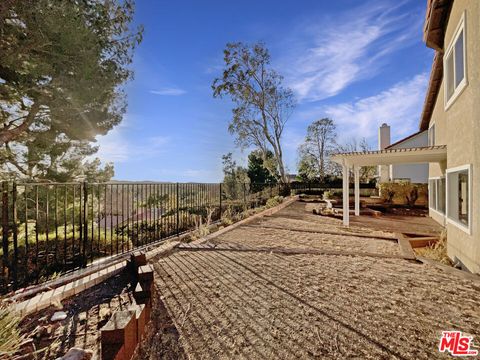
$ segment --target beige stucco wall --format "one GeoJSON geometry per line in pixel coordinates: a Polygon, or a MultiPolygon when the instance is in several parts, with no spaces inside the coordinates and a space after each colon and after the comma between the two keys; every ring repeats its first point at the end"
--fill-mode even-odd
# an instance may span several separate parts
{"type": "MultiPolygon", "coordinates": [[[[421,183],[425,184],[428,182],[429,172],[429,166],[427,162],[423,164],[400,164],[390,165],[390,180],[401,179],[409,179],[413,183],[421,183]]],[[[429,132],[425,131],[421,133],[408,139],[403,141],[399,144],[393,146],[390,148],[395,149],[421,147],[428,146],[428,133],[429,132]]]]}
{"type": "MultiPolygon", "coordinates": [[[[445,112],[444,99],[444,84],[442,83],[432,117],[431,122],[435,122],[436,144],[447,144],[447,164],[431,164],[429,170],[429,177],[445,175],[445,168],[452,168],[463,165],[472,164],[472,188],[472,236],[447,221],[448,240],[447,245],[448,253],[451,258],[458,258],[471,272],[480,272],[480,141],[480,41],[480,2],[468,0],[455,0],[453,5],[448,24],[445,39],[445,49],[448,49],[461,18],[465,10],[466,67],[468,84],[452,105],[445,112]]],[[[433,217],[438,221],[442,218],[431,211],[433,217]]]]}

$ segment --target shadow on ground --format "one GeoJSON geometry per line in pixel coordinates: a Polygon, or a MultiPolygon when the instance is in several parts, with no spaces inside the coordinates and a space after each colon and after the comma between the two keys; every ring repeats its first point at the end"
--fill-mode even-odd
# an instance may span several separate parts
{"type": "MultiPolygon", "coordinates": [[[[221,358],[270,359],[310,358],[417,359],[449,358],[437,351],[442,330],[460,330],[480,340],[480,284],[442,271],[433,266],[415,263],[397,258],[380,258],[362,255],[346,255],[280,254],[266,252],[192,249],[178,251],[155,262],[157,294],[159,300],[152,321],[161,324],[156,331],[171,333],[172,342],[176,338],[185,351],[178,356],[199,359],[221,358]]],[[[294,205],[265,220],[273,220],[284,227],[317,226],[322,223],[321,228],[341,229],[341,225],[334,219],[315,218],[298,211],[294,205]]],[[[255,236],[250,226],[241,226],[235,230],[238,241],[243,237],[251,245],[252,237],[262,247],[262,236],[255,236]]],[[[308,242],[317,235],[306,233],[301,238],[308,242]]],[[[342,239],[333,236],[332,244],[339,242],[338,246],[345,246],[342,239]]],[[[159,358],[169,358],[159,347],[159,358]]],[[[370,245],[362,240],[360,244],[370,245]]]]}

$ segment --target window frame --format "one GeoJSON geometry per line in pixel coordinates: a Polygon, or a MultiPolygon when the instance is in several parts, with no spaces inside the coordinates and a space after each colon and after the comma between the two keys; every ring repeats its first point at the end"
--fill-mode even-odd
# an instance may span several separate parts
{"type": "MultiPolygon", "coordinates": [[[[447,223],[451,224],[470,235],[472,235],[472,222],[473,218],[472,214],[473,208],[472,203],[473,197],[473,193],[472,189],[473,185],[472,182],[473,178],[472,173],[472,167],[471,163],[466,165],[458,166],[459,167],[450,168],[446,170],[446,217],[447,223]],[[450,195],[449,188],[449,174],[461,172],[466,170],[468,171],[468,226],[451,217],[449,205],[449,199],[450,195]]],[[[455,195],[458,196],[458,193],[455,195]]]]}
{"type": "Polygon", "coordinates": [[[446,51],[443,59],[444,79],[444,103],[445,111],[447,111],[452,105],[467,86],[468,84],[467,74],[466,43],[467,45],[466,36],[466,11],[464,11],[460,20],[455,30],[454,35],[446,51]],[[455,88],[455,75],[456,71],[455,60],[455,46],[457,41],[459,37],[463,31],[463,61],[464,77],[460,84],[455,88]],[[447,60],[451,54],[452,55],[453,65],[453,82],[454,90],[450,98],[448,98],[448,94],[447,87],[448,89],[447,66],[447,60]]]}
{"type": "Polygon", "coordinates": [[[436,177],[429,177],[428,180],[428,187],[429,185],[428,193],[429,197],[428,206],[429,210],[430,210],[443,217],[446,217],[447,189],[446,176],[440,176],[436,177]],[[440,179],[445,179],[445,212],[440,211],[438,210],[439,206],[439,197],[438,184],[440,179]],[[430,182],[432,181],[434,182],[435,190],[435,208],[430,207],[430,201],[431,193],[430,182]]]}

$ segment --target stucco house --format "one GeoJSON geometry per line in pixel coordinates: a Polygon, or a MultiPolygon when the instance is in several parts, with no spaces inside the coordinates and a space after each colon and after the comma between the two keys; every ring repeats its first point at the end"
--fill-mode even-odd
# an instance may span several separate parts
{"type": "MultiPolygon", "coordinates": [[[[406,181],[418,184],[427,184],[429,177],[429,167],[428,163],[423,163],[419,164],[402,164],[378,165],[378,182],[397,181],[406,181]]],[[[425,130],[421,130],[402,139],[392,144],[390,135],[391,131],[390,126],[385,123],[379,128],[378,142],[379,146],[379,150],[392,149],[399,149],[419,147],[424,147],[428,146],[428,132],[425,130]]]]}
{"type": "MultiPolygon", "coordinates": [[[[450,258],[465,269],[480,274],[480,93],[480,1],[464,0],[428,0],[424,30],[424,40],[427,46],[435,50],[435,54],[423,109],[419,123],[419,132],[428,132],[428,145],[397,149],[387,148],[371,152],[338,154],[332,159],[342,165],[345,179],[349,171],[353,170],[357,179],[359,166],[374,165],[413,164],[428,163],[429,191],[429,215],[447,228],[447,251],[450,258]]],[[[348,198],[344,198],[344,225],[349,224],[348,198]]],[[[355,191],[355,214],[359,216],[359,192],[355,191]]],[[[344,182],[344,189],[348,189],[348,181],[344,182]]],[[[355,190],[359,185],[355,182],[355,190]]]]}

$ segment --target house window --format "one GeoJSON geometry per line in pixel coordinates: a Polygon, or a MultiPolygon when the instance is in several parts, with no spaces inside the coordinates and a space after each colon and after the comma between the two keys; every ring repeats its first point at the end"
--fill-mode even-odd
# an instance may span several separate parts
{"type": "Polygon", "coordinates": [[[444,177],[439,178],[435,178],[429,179],[429,208],[438,212],[445,215],[446,193],[446,182],[444,177]]]}
{"type": "Polygon", "coordinates": [[[436,180],[434,179],[430,179],[429,182],[429,207],[432,209],[436,210],[436,180]]]}
{"type": "Polygon", "coordinates": [[[447,170],[447,215],[450,222],[469,232],[470,232],[471,204],[471,169],[470,165],[447,170]]]}
{"type": "Polygon", "coordinates": [[[435,124],[433,124],[428,130],[428,145],[430,146],[434,146],[435,144],[435,124]]]}
{"type": "Polygon", "coordinates": [[[448,108],[453,102],[467,84],[466,72],[465,29],[465,13],[461,19],[451,43],[447,50],[444,62],[445,82],[445,107],[448,108]]]}
{"type": "Polygon", "coordinates": [[[437,209],[440,213],[445,214],[446,200],[446,181],[444,177],[437,180],[437,209]]]}

